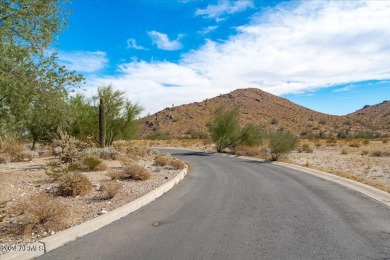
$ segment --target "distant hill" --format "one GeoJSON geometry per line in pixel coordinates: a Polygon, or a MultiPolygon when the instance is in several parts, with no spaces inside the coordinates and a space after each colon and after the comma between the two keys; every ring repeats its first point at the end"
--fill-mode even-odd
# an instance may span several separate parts
{"type": "Polygon", "coordinates": [[[389,133],[390,129],[390,100],[388,101],[384,101],[381,103],[371,106],[367,105],[353,113],[347,115],[347,117],[352,119],[357,122],[361,122],[373,130],[376,130],[385,133],[389,133]]]}
{"type": "Polygon", "coordinates": [[[337,133],[344,133],[348,135],[352,135],[359,132],[369,132],[378,131],[384,134],[389,134],[390,102],[369,107],[360,110],[346,116],[335,116],[317,112],[296,104],[284,98],[279,97],[258,89],[252,88],[247,89],[238,89],[227,94],[222,95],[202,101],[165,109],[154,114],[143,118],[139,120],[142,128],[144,137],[152,133],[159,132],[163,132],[168,134],[172,137],[188,137],[191,130],[207,132],[207,125],[212,119],[215,111],[219,106],[223,106],[229,109],[231,108],[238,107],[240,111],[240,120],[242,124],[251,122],[257,125],[261,125],[265,131],[288,130],[303,137],[314,136],[337,136],[337,133]]]}

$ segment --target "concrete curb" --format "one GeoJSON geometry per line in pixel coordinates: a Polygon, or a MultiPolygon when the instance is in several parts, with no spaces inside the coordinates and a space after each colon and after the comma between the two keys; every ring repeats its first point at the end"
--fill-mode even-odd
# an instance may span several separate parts
{"type": "MultiPolygon", "coordinates": [[[[334,182],[347,187],[363,194],[381,203],[390,208],[390,193],[377,189],[371,186],[342,177],[318,170],[312,169],[297,165],[281,162],[271,162],[269,163],[274,164],[301,171],[324,179],[334,182]]],[[[261,159],[243,156],[231,156],[247,160],[265,161],[261,159]]]]}
{"type": "Polygon", "coordinates": [[[10,252],[6,254],[0,255],[0,260],[32,259],[44,254],[65,244],[95,231],[125,216],[150,203],[171,189],[181,181],[188,173],[188,166],[186,165],[184,169],[176,176],[171,180],[161,186],[141,197],[123,206],[105,214],[53,235],[40,240],[34,243],[23,246],[18,246],[10,252]]]}

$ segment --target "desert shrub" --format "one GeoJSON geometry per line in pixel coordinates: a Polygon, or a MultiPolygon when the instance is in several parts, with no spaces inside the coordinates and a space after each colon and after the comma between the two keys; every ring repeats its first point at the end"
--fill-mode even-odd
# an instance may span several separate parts
{"type": "Polygon", "coordinates": [[[7,162],[7,158],[6,155],[0,154],[0,164],[5,164],[7,162]]]}
{"type": "Polygon", "coordinates": [[[146,180],[150,178],[151,176],[148,170],[141,166],[136,164],[126,164],[128,165],[124,166],[122,170],[116,171],[111,171],[107,174],[113,180],[119,179],[120,180],[134,179],[135,180],[146,180]]]}
{"type": "Polygon", "coordinates": [[[67,171],[72,172],[76,171],[80,168],[80,164],[78,163],[70,163],[67,167],[67,171]]]}
{"type": "Polygon", "coordinates": [[[270,124],[278,124],[278,120],[276,118],[272,118],[270,121],[270,124]]]}
{"type": "Polygon", "coordinates": [[[337,140],[334,138],[330,138],[326,140],[327,147],[328,146],[335,146],[337,144],[337,140]]]}
{"type": "Polygon", "coordinates": [[[87,144],[71,136],[64,132],[59,132],[59,138],[54,140],[53,141],[52,145],[53,149],[53,153],[58,156],[61,162],[66,163],[71,163],[80,160],[80,159],[82,155],[82,151],[86,148],[87,144]]]}
{"type": "Polygon", "coordinates": [[[217,152],[221,152],[227,148],[231,149],[238,145],[242,145],[253,146],[259,145],[262,141],[263,135],[259,127],[255,126],[252,124],[247,124],[244,128],[240,128],[239,117],[239,111],[237,107],[232,110],[227,110],[223,107],[219,107],[214,113],[214,117],[212,121],[208,123],[208,127],[211,137],[216,145],[217,152]]]}
{"type": "Polygon", "coordinates": [[[127,146],[126,153],[127,155],[133,158],[142,157],[140,158],[147,156],[148,152],[148,151],[147,147],[133,144],[128,147],[127,146]]]}
{"type": "Polygon", "coordinates": [[[160,154],[161,155],[157,155],[154,159],[154,164],[152,165],[157,166],[163,166],[161,167],[168,165],[170,161],[170,157],[166,155],[160,154]]]}
{"type": "Polygon", "coordinates": [[[83,163],[88,169],[88,170],[92,171],[97,169],[98,165],[102,163],[103,162],[99,159],[95,157],[90,156],[83,158],[83,163]]]}
{"type": "Polygon", "coordinates": [[[80,173],[75,172],[77,173],[68,173],[63,176],[59,179],[60,183],[58,190],[59,194],[63,196],[72,196],[74,197],[79,195],[83,195],[87,193],[91,190],[92,186],[92,184],[86,176],[80,173]]]}
{"type": "MultiPolygon", "coordinates": [[[[69,172],[68,168],[69,166],[65,164],[66,165],[58,165],[55,160],[51,160],[53,161],[49,161],[50,167],[49,169],[45,170],[45,174],[49,176],[53,181],[56,181],[64,175],[69,172]]],[[[73,165],[72,167],[74,167],[73,165]]]]}
{"type": "Polygon", "coordinates": [[[259,149],[258,147],[244,146],[240,146],[242,145],[235,147],[233,151],[234,153],[235,154],[239,156],[254,156],[259,155],[259,149]]]}
{"type": "Polygon", "coordinates": [[[5,154],[8,154],[8,156],[11,162],[20,162],[24,160],[26,156],[24,152],[23,146],[21,143],[14,139],[10,138],[3,138],[1,142],[1,152],[5,154]]]}
{"type": "Polygon", "coordinates": [[[177,159],[171,159],[169,162],[169,167],[170,165],[173,169],[177,170],[182,169],[185,167],[184,163],[177,159]]]}
{"type": "Polygon", "coordinates": [[[361,146],[361,143],[358,141],[353,141],[348,145],[351,147],[357,148],[361,146]]]}
{"type": "Polygon", "coordinates": [[[83,154],[86,156],[92,156],[107,160],[114,160],[116,159],[118,155],[118,151],[114,147],[110,146],[112,147],[96,148],[90,148],[83,151],[83,154]]]}
{"type": "Polygon", "coordinates": [[[310,144],[303,144],[301,148],[303,152],[309,153],[313,153],[313,149],[308,145],[310,144]]]}
{"type": "Polygon", "coordinates": [[[207,139],[209,137],[208,133],[202,131],[191,129],[187,131],[187,133],[190,137],[192,139],[207,139]]]}
{"type": "Polygon", "coordinates": [[[344,149],[341,150],[341,154],[343,155],[348,154],[348,150],[344,148],[344,149]]]}
{"type": "Polygon", "coordinates": [[[109,181],[104,183],[103,183],[100,188],[100,190],[102,193],[102,199],[107,199],[105,200],[111,199],[114,197],[122,186],[121,184],[115,181],[109,181]]]}
{"type": "Polygon", "coordinates": [[[372,152],[371,155],[373,157],[385,157],[390,156],[390,152],[384,151],[376,150],[372,152]]]}
{"type": "Polygon", "coordinates": [[[295,149],[296,143],[297,145],[298,140],[292,133],[283,131],[276,131],[278,132],[271,133],[269,136],[269,145],[270,151],[272,158],[272,160],[278,160],[281,154],[287,153],[295,149]]]}
{"type": "Polygon", "coordinates": [[[17,233],[20,235],[24,234],[28,234],[41,232],[58,231],[66,227],[67,223],[67,217],[69,214],[69,207],[57,199],[47,194],[38,193],[18,203],[11,209],[11,213],[17,217],[17,224],[13,228],[13,230],[17,229],[17,233]]]}
{"type": "Polygon", "coordinates": [[[166,140],[171,139],[170,135],[166,132],[156,131],[152,133],[151,133],[146,136],[146,139],[153,140],[166,140]]]}

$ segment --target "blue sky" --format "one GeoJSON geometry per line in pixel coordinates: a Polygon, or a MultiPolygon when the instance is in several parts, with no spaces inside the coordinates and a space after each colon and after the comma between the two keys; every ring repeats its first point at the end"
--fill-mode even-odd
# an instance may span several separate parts
{"type": "Polygon", "coordinates": [[[188,0],[74,0],[68,7],[74,12],[68,20],[68,27],[65,32],[59,35],[59,62],[86,76],[86,83],[80,91],[88,96],[94,94],[98,86],[112,84],[114,88],[124,91],[129,99],[142,105],[145,109],[144,114],[157,112],[163,108],[202,100],[240,88],[255,87],[280,96],[319,112],[340,115],[350,113],[366,105],[371,105],[390,99],[390,7],[390,1],[312,1],[188,0]]]}

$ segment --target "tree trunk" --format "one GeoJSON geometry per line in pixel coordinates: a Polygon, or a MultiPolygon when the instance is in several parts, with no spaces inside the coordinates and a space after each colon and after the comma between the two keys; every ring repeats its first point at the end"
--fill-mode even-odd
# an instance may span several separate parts
{"type": "Polygon", "coordinates": [[[105,105],[104,98],[102,97],[100,97],[99,112],[99,139],[100,147],[103,148],[105,147],[106,139],[106,131],[105,112],[105,105]]]}

